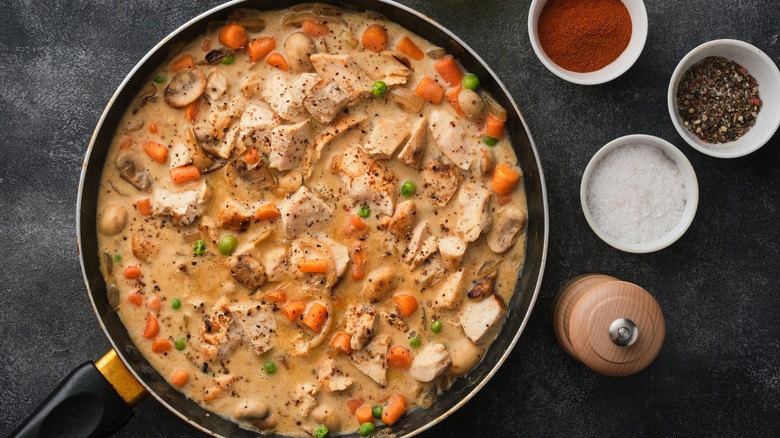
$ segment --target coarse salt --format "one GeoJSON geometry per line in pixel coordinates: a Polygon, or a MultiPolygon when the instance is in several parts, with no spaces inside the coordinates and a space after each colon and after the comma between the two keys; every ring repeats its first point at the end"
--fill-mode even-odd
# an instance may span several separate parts
{"type": "Polygon", "coordinates": [[[600,230],[611,237],[625,243],[638,244],[656,241],[666,235],[680,222],[687,200],[684,180],[676,163],[655,146],[636,144],[620,147],[606,154],[593,169],[587,188],[587,205],[591,216],[600,230]]]}

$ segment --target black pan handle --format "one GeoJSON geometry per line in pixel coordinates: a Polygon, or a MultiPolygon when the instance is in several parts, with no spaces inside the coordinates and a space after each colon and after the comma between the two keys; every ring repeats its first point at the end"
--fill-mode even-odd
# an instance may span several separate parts
{"type": "Polygon", "coordinates": [[[129,372],[112,349],[107,355],[96,363],[90,362],[84,363],[69,374],[37,409],[9,436],[13,438],[88,437],[107,437],[112,435],[124,426],[133,416],[132,406],[146,397],[146,391],[129,372]],[[118,366],[125,370],[126,376],[117,375],[118,366]],[[128,383],[127,375],[133,380],[128,383]]]}

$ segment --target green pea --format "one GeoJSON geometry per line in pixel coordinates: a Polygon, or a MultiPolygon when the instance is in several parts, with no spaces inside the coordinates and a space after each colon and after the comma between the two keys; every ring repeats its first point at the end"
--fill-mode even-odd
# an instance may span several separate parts
{"type": "Polygon", "coordinates": [[[443,327],[443,325],[441,321],[439,320],[435,320],[431,325],[431,331],[437,334],[441,332],[443,327]]]}
{"type": "Polygon", "coordinates": [[[235,60],[235,56],[233,55],[228,55],[224,57],[223,57],[220,62],[224,65],[228,65],[232,64],[235,60]]]}
{"type": "Polygon", "coordinates": [[[271,375],[275,373],[277,369],[276,363],[272,361],[268,361],[264,363],[263,368],[264,372],[269,375],[271,375]]]}
{"type": "Polygon", "coordinates": [[[408,198],[414,196],[414,195],[416,191],[416,186],[412,181],[408,180],[407,180],[402,184],[401,191],[402,196],[408,198]]]}
{"type": "Polygon", "coordinates": [[[186,343],[185,339],[180,337],[181,338],[177,338],[174,343],[176,350],[181,351],[185,349],[186,345],[186,343]]]}
{"type": "Polygon", "coordinates": [[[200,256],[205,254],[205,241],[203,240],[199,240],[195,242],[193,249],[194,254],[200,256]]]}
{"type": "Polygon", "coordinates": [[[375,81],[372,86],[372,94],[377,97],[380,96],[384,95],[387,91],[387,85],[385,82],[381,81],[375,81]]]}
{"type": "Polygon", "coordinates": [[[358,212],[358,216],[362,218],[367,218],[371,215],[371,211],[369,207],[364,205],[365,206],[361,206],[358,212]]]}
{"type": "Polygon", "coordinates": [[[154,82],[158,84],[160,84],[164,83],[166,79],[165,76],[161,75],[156,75],[153,79],[154,82]]]}
{"type": "Polygon", "coordinates": [[[224,255],[228,255],[232,254],[235,250],[237,246],[238,242],[237,238],[231,235],[224,235],[220,240],[218,245],[218,249],[220,253],[224,255]]]}
{"type": "Polygon", "coordinates": [[[113,258],[114,262],[119,263],[122,261],[122,257],[121,254],[117,253],[116,252],[113,256],[113,258]]]}
{"type": "Polygon", "coordinates": [[[362,424],[361,425],[359,431],[360,436],[365,437],[371,435],[375,430],[375,425],[371,423],[367,422],[362,424]]]}
{"type": "Polygon", "coordinates": [[[329,432],[328,428],[324,425],[319,425],[315,430],[315,438],[325,438],[329,436],[329,432]]]}
{"type": "Polygon", "coordinates": [[[479,87],[480,83],[480,82],[479,78],[475,75],[471,74],[467,74],[462,81],[462,84],[463,88],[471,90],[475,90],[479,87]]]}
{"type": "Polygon", "coordinates": [[[372,407],[372,411],[373,417],[377,419],[381,419],[383,411],[383,407],[379,405],[372,407]]]}
{"type": "Polygon", "coordinates": [[[498,142],[498,139],[489,136],[485,136],[483,140],[484,144],[491,147],[495,146],[498,142]]]}
{"type": "Polygon", "coordinates": [[[412,347],[417,348],[419,348],[420,347],[422,343],[421,339],[417,336],[415,336],[409,339],[409,343],[412,347]]]}
{"type": "Polygon", "coordinates": [[[173,309],[180,309],[182,304],[180,299],[176,298],[177,299],[173,299],[172,304],[171,303],[173,309]]]}

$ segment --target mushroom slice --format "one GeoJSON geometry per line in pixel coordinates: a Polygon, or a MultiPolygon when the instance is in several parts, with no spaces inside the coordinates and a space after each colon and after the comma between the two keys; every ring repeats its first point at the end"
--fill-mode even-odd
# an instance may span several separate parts
{"type": "Polygon", "coordinates": [[[250,254],[244,253],[230,259],[229,266],[234,279],[251,290],[255,290],[264,284],[267,278],[266,274],[265,267],[250,254]]]}
{"type": "Polygon", "coordinates": [[[487,243],[489,248],[494,252],[499,254],[505,252],[513,246],[520,231],[525,228],[526,222],[526,217],[524,213],[516,208],[509,206],[498,211],[495,215],[495,223],[493,227],[487,235],[487,243]]]}
{"type": "Polygon", "coordinates": [[[207,81],[205,76],[199,69],[187,68],[177,72],[172,79],[164,91],[164,97],[167,104],[174,108],[183,108],[196,100],[205,92],[207,81]]]}
{"type": "Polygon", "coordinates": [[[116,161],[116,165],[122,178],[139,190],[149,192],[151,188],[152,182],[151,177],[146,169],[141,165],[139,165],[136,154],[129,151],[124,151],[117,155],[116,161]]]}
{"type": "Polygon", "coordinates": [[[286,40],[284,46],[290,66],[293,72],[313,72],[314,68],[309,58],[317,52],[311,39],[305,34],[301,32],[294,32],[286,40]]]}

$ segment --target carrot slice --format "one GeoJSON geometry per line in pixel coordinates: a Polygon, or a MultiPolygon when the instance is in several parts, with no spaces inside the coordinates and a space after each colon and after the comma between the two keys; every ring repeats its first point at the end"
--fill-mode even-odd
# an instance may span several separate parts
{"type": "Polygon", "coordinates": [[[198,168],[194,165],[186,165],[170,169],[169,173],[172,181],[176,184],[181,184],[186,182],[199,180],[201,176],[198,168]]]}
{"type": "Polygon", "coordinates": [[[148,298],[147,303],[147,308],[152,311],[156,313],[158,313],[161,309],[161,301],[160,297],[156,295],[153,295],[148,298]]]}
{"type": "Polygon", "coordinates": [[[152,351],[155,353],[162,353],[168,351],[172,348],[172,344],[167,340],[163,339],[157,339],[153,342],[152,347],[152,351]]]}
{"type": "Polygon", "coordinates": [[[399,51],[405,54],[411,58],[417,61],[424,59],[425,55],[419,47],[410,39],[406,35],[396,44],[395,48],[399,51]]]}
{"type": "Polygon", "coordinates": [[[151,206],[149,198],[143,198],[136,201],[136,207],[139,213],[143,216],[151,216],[152,212],[151,206]]]}
{"type": "Polygon", "coordinates": [[[327,35],[330,31],[329,27],[323,23],[319,23],[311,19],[303,20],[302,27],[302,31],[303,33],[313,37],[321,37],[327,35]]]}
{"type": "Polygon", "coordinates": [[[138,307],[140,307],[143,303],[143,298],[140,293],[139,289],[134,289],[128,293],[127,300],[132,304],[138,307]]]}
{"type": "Polygon", "coordinates": [[[151,339],[159,334],[159,324],[156,317],[149,311],[146,316],[145,324],[143,332],[143,337],[147,339],[151,339]]]}
{"type": "Polygon", "coordinates": [[[163,145],[159,143],[151,141],[149,141],[143,144],[142,149],[147,155],[155,161],[159,163],[164,163],[167,161],[168,153],[168,149],[163,145]]]}
{"type": "Polygon", "coordinates": [[[228,23],[219,31],[219,41],[225,46],[232,49],[238,49],[244,47],[247,43],[247,36],[246,29],[242,26],[236,23],[228,23]]]}
{"type": "Polygon", "coordinates": [[[418,300],[414,296],[405,294],[394,295],[393,300],[397,306],[399,315],[403,317],[407,317],[413,314],[418,308],[418,300]]]}
{"type": "Polygon", "coordinates": [[[123,136],[120,141],[119,145],[119,149],[122,150],[126,150],[132,147],[133,143],[133,139],[129,136],[123,136]]]}
{"type": "Polygon", "coordinates": [[[394,368],[403,369],[411,367],[412,359],[409,350],[402,346],[397,345],[392,347],[388,351],[387,356],[387,360],[388,366],[394,368]]]}
{"type": "Polygon", "coordinates": [[[416,88],[414,93],[433,104],[439,104],[444,96],[445,89],[434,80],[425,75],[416,88]]]}
{"type": "Polygon", "coordinates": [[[505,122],[499,119],[491,114],[488,114],[486,121],[486,134],[493,138],[499,139],[503,137],[505,130],[505,122]]]}
{"type": "Polygon", "coordinates": [[[395,399],[388,404],[383,410],[382,415],[382,422],[390,426],[396,423],[406,412],[407,408],[405,402],[395,399]]]}
{"type": "Polygon", "coordinates": [[[328,317],[328,312],[326,307],[322,303],[314,302],[304,316],[302,321],[304,325],[310,328],[316,332],[320,332],[324,324],[328,317]]]}
{"type": "Polygon", "coordinates": [[[452,55],[448,55],[434,62],[434,68],[445,81],[452,87],[460,85],[464,77],[462,72],[455,59],[452,55]]]}
{"type": "Polygon", "coordinates": [[[277,290],[275,291],[269,292],[265,294],[265,298],[271,301],[277,302],[278,303],[282,303],[286,301],[286,293],[283,291],[277,290]]]}
{"type": "Polygon", "coordinates": [[[140,278],[142,273],[140,267],[133,265],[129,266],[127,266],[124,271],[124,275],[126,279],[128,279],[132,280],[140,278]]]}
{"type": "Polygon", "coordinates": [[[185,117],[189,122],[194,124],[196,119],[199,112],[200,105],[199,100],[196,100],[191,103],[185,108],[185,117]]]}
{"type": "Polygon", "coordinates": [[[170,73],[175,73],[181,70],[188,68],[195,68],[195,62],[193,56],[189,54],[185,54],[180,56],[173,60],[169,66],[170,73]]]}
{"type": "Polygon", "coordinates": [[[356,280],[359,280],[365,277],[365,246],[363,241],[358,240],[353,242],[351,246],[352,263],[353,263],[351,271],[351,277],[356,280]]]}
{"type": "Polygon", "coordinates": [[[387,45],[387,40],[388,38],[387,33],[384,27],[378,24],[369,25],[364,32],[361,39],[362,45],[367,49],[378,53],[384,51],[387,45]]]}
{"type": "Polygon", "coordinates": [[[351,336],[343,332],[338,332],[333,338],[330,343],[330,346],[339,351],[343,353],[348,355],[352,353],[351,342],[351,336]]]}
{"type": "Polygon", "coordinates": [[[259,154],[256,149],[247,149],[242,155],[243,158],[245,162],[251,166],[256,164],[259,163],[260,159],[261,159],[259,154]]]}
{"type": "Polygon", "coordinates": [[[261,37],[250,41],[247,45],[247,50],[250,57],[250,61],[255,62],[265,57],[275,49],[276,45],[276,40],[272,37],[261,37]]]}
{"type": "Polygon", "coordinates": [[[273,203],[268,203],[258,207],[255,212],[254,215],[255,220],[273,220],[279,218],[281,214],[277,207],[273,203]]]}
{"type": "Polygon", "coordinates": [[[348,217],[348,224],[352,230],[356,231],[360,231],[365,230],[368,226],[362,218],[355,214],[350,214],[348,217]]]}
{"type": "Polygon", "coordinates": [[[159,127],[156,121],[149,124],[149,132],[153,134],[155,134],[159,132],[159,127]]]}
{"type": "Polygon", "coordinates": [[[348,409],[352,414],[356,414],[357,409],[361,407],[364,403],[364,399],[361,397],[357,397],[352,399],[347,400],[345,404],[348,409]]]}
{"type": "Polygon", "coordinates": [[[177,368],[172,374],[170,380],[171,384],[179,388],[184,387],[188,383],[189,379],[189,373],[181,368],[177,368]]]}
{"type": "Polygon", "coordinates": [[[327,265],[326,260],[322,259],[310,259],[302,261],[299,265],[299,271],[303,273],[323,273],[327,272],[327,265]]]}
{"type": "Polygon", "coordinates": [[[367,405],[363,405],[357,409],[355,413],[357,417],[358,421],[361,425],[365,423],[373,423],[374,421],[373,412],[371,407],[367,405]]]}
{"type": "Polygon", "coordinates": [[[465,114],[460,106],[458,98],[462,88],[460,85],[449,89],[445,94],[447,100],[453,108],[461,117],[465,117],[465,114]]]}
{"type": "Polygon", "coordinates": [[[515,188],[519,182],[521,175],[519,170],[504,163],[498,163],[495,168],[490,183],[491,188],[500,195],[509,195],[515,188]]]}
{"type": "Polygon", "coordinates": [[[289,66],[287,62],[283,56],[279,52],[275,52],[270,54],[266,60],[267,63],[272,66],[285,71],[289,71],[289,66]]]}
{"type": "Polygon", "coordinates": [[[302,315],[306,307],[306,303],[301,300],[295,300],[297,301],[292,301],[282,306],[281,310],[283,311],[290,322],[295,322],[296,319],[302,315]]]}

